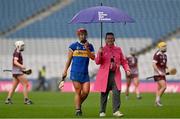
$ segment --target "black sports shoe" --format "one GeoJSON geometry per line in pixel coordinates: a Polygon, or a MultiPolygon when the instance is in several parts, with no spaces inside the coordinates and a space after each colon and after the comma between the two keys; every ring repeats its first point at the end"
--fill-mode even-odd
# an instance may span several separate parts
{"type": "Polygon", "coordinates": [[[34,103],[29,99],[26,98],[24,102],[24,104],[30,105],[34,103]]]}
{"type": "Polygon", "coordinates": [[[74,115],[78,116],[82,116],[82,112],[81,109],[77,109],[76,112],[76,114],[74,115]]]}
{"type": "Polygon", "coordinates": [[[12,100],[9,98],[7,98],[5,102],[5,104],[13,104],[12,100]]]}

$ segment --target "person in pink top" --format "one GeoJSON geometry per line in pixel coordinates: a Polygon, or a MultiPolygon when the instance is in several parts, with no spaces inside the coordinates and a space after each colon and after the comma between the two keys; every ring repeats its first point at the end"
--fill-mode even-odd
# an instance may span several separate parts
{"type": "Polygon", "coordinates": [[[121,78],[120,65],[121,67],[121,64],[125,71],[128,76],[130,75],[130,70],[127,61],[124,56],[122,51],[121,48],[114,45],[115,39],[114,34],[111,32],[107,32],[106,35],[105,40],[106,44],[105,46],[100,48],[95,59],[96,64],[99,65],[100,65],[100,67],[97,73],[95,84],[95,90],[99,92],[101,92],[100,101],[100,112],[99,116],[102,117],[106,116],[106,108],[108,95],[110,90],[112,90],[112,94],[113,96],[112,100],[113,106],[113,116],[120,117],[124,115],[119,111],[119,110],[121,103],[120,99],[121,85],[121,78]]]}

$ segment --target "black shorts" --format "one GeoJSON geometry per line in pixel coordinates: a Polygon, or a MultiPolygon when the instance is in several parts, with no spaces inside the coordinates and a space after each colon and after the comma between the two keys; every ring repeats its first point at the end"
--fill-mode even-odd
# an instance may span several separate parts
{"type": "Polygon", "coordinates": [[[131,73],[130,78],[134,78],[133,79],[138,77],[138,74],[132,74],[131,73]]]}
{"type": "Polygon", "coordinates": [[[12,74],[13,77],[16,78],[21,75],[24,75],[22,74],[12,74]]]}
{"type": "Polygon", "coordinates": [[[126,77],[131,79],[138,78],[138,74],[131,74],[130,76],[126,76],[126,77]]]}
{"type": "Polygon", "coordinates": [[[161,80],[165,80],[166,82],[166,77],[164,76],[154,76],[154,81],[156,82],[161,80]]]}

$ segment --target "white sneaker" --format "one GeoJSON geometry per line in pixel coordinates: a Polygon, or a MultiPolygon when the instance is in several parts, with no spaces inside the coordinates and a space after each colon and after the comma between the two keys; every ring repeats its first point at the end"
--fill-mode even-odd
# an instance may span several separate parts
{"type": "Polygon", "coordinates": [[[102,112],[98,115],[101,117],[105,117],[107,115],[103,112],[102,112]]]}
{"type": "Polygon", "coordinates": [[[157,101],[155,102],[156,106],[161,107],[163,106],[160,101],[157,101]]]}
{"type": "Polygon", "coordinates": [[[110,100],[110,95],[108,95],[107,99],[110,100]]]}
{"type": "Polygon", "coordinates": [[[113,113],[113,116],[118,117],[122,117],[124,115],[119,111],[115,111],[117,112],[113,113]]]}

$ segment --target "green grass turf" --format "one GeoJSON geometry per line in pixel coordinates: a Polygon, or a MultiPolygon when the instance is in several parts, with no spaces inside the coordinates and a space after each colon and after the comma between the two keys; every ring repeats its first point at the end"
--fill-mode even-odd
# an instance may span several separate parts
{"type": "MultiPolygon", "coordinates": [[[[0,118],[32,118],[30,117],[37,118],[74,118],[74,94],[72,93],[47,92],[46,92],[31,92],[29,95],[34,103],[33,105],[24,105],[23,102],[23,95],[19,93],[15,93],[13,97],[13,101],[15,103],[11,105],[7,105],[3,103],[7,95],[7,93],[0,93],[0,118]]],[[[163,95],[162,101],[164,105],[163,107],[156,107],[154,104],[154,94],[142,94],[143,97],[141,101],[136,99],[134,94],[131,94],[128,100],[125,99],[125,95],[123,94],[122,93],[121,98],[122,104],[120,110],[124,113],[124,117],[127,118],[163,118],[180,118],[180,94],[176,93],[177,94],[167,94],[163,95]]],[[[99,116],[99,94],[97,93],[90,93],[82,108],[83,112],[83,118],[98,118],[99,116]]],[[[111,97],[108,101],[107,110],[106,114],[108,118],[112,118],[112,102],[111,97]]]]}

